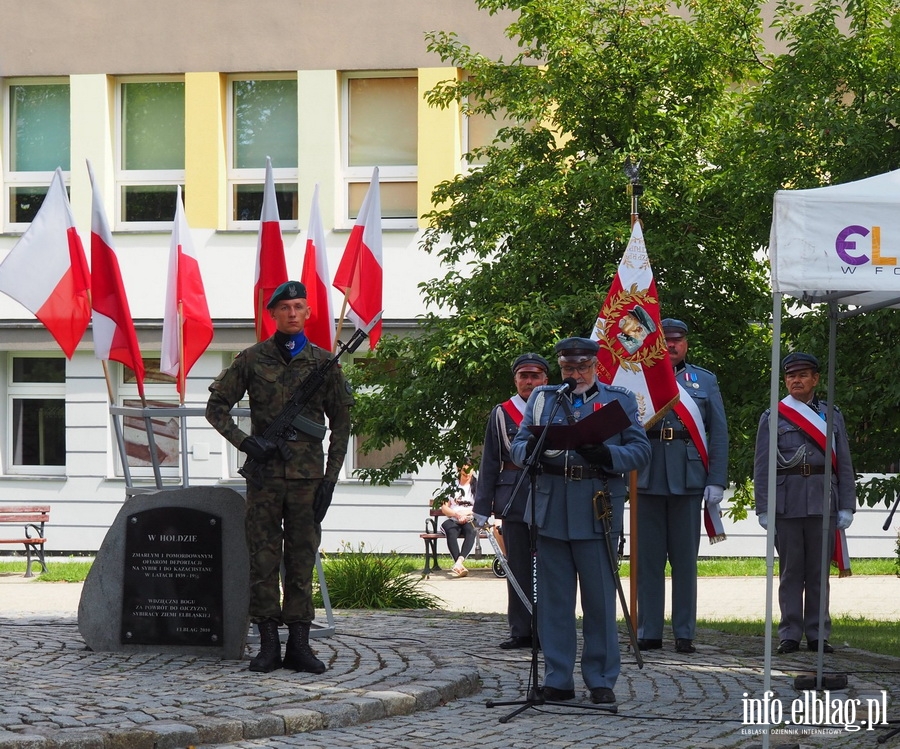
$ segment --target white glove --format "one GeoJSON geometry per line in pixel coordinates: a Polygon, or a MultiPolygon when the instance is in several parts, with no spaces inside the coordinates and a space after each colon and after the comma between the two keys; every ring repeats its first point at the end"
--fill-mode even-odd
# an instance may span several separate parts
{"type": "Polygon", "coordinates": [[[707,507],[717,505],[722,501],[724,494],[724,487],[716,485],[709,485],[705,487],[703,498],[706,503],[707,507]]]}
{"type": "Polygon", "coordinates": [[[853,514],[852,510],[842,509],[838,511],[836,525],[837,529],[842,530],[849,528],[853,521],[853,514]]]}
{"type": "Polygon", "coordinates": [[[483,528],[487,526],[489,518],[486,516],[476,513],[473,515],[474,521],[474,525],[479,528],[483,528]]]}
{"type": "Polygon", "coordinates": [[[767,512],[757,514],[758,523],[763,529],[767,529],[768,525],[767,512]]]}

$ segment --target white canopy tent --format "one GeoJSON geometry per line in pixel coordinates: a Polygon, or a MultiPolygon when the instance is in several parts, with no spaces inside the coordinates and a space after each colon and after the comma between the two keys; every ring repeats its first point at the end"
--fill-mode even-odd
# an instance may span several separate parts
{"type": "MultiPolygon", "coordinates": [[[[830,490],[836,339],[837,320],[884,307],[900,308],[900,169],[888,173],[854,182],[804,190],[782,190],[775,193],[769,248],[773,291],[773,334],[770,406],[772,414],[777,412],[781,380],[780,364],[781,314],[783,296],[795,297],[810,305],[828,303],[829,330],[825,499],[827,508],[830,490]]],[[[764,693],[771,685],[772,612],[774,555],[774,512],[767,528],[767,595],[764,693]]],[[[770,429],[768,474],[769,495],[773,508],[776,488],[777,429],[770,429]]],[[[830,565],[827,545],[830,534],[827,524],[823,524],[822,580],[824,589],[830,565]]],[[[824,638],[819,638],[816,689],[822,686],[824,638]]],[[[819,615],[820,621],[824,621],[825,599],[823,595],[819,615]]],[[[764,747],[769,746],[766,732],[764,747]]]]}

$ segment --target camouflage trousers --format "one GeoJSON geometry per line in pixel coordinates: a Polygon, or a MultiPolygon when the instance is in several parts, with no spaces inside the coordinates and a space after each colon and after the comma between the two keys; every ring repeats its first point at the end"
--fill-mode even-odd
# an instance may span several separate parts
{"type": "Polygon", "coordinates": [[[274,619],[280,623],[311,622],[315,615],[312,597],[312,578],[317,550],[321,540],[321,527],[313,522],[313,498],[321,479],[295,480],[266,476],[263,489],[256,489],[248,485],[245,529],[249,556],[250,578],[250,595],[249,610],[251,621],[256,623],[268,619],[274,619]],[[282,561],[284,565],[283,600],[281,574],[282,561]]]}

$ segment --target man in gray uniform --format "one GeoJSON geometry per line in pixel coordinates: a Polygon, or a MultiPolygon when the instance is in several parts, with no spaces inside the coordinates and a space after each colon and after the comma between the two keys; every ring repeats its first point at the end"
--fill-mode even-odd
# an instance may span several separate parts
{"type": "Polygon", "coordinates": [[[321,524],[331,500],[349,442],[352,393],[339,367],[332,367],[304,410],[288,460],[283,458],[275,444],[262,436],[303,381],[331,358],[331,354],[308,341],[303,331],[310,312],[303,283],[288,281],[277,288],[266,305],[277,326],[273,336],[245,350],[212,382],[205,417],[227,440],[256,461],[263,463],[261,488],[247,485],[246,533],[250,562],[250,617],[260,632],[260,652],[250,661],[250,671],[269,672],[281,667],[318,674],[327,669],[309,647],[309,633],[315,613],[312,600],[312,575],[321,538],[321,524]],[[237,426],[229,411],[248,393],[253,435],[248,435],[237,426]],[[289,637],[283,662],[278,631],[280,623],[288,624],[289,637]],[[331,432],[326,466],[323,451],[326,416],[331,432]],[[283,603],[280,574],[283,559],[285,568],[283,603]]]}
{"type": "Polygon", "coordinates": [[[573,450],[547,450],[542,453],[534,498],[537,530],[538,629],[545,665],[543,697],[551,701],[574,699],[574,671],[577,643],[575,607],[576,589],[580,586],[583,621],[582,677],[595,704],[615,704],[614,686],[620,671],[620,654],[616,621],[616,584],[599,508],[598,493],[608,492],[611,500],[611,542],[614,550],[623,527],[623,512],[626,488],[622,474],[645,466],[650,457],[650,444],[638,418],[637,400],[630,390],[601,383],[596,378],[598,343],[587,338],[570,338],[559,341],[555,348],[562,375],[575,380],[575,391],[559,396],[555,387],[536,387],[528,401],[521,425],[511,447],[512,461],[524,467],[538,440],[528,428],[532,425],[547,425],[558,397],[562,401],[553,418],[553,424],[574,424],[615,400],[621,404],[630,423],[623,431],[597,444],[584,444],[573,450]]]}
{"type": "MultiPolygon", "coordinates": [[[[531,595],[533,578],[531,560],[529,526],[525,511],[530,482],[526,479],[520,485],[519,491],[513,497],[512,492],[521,475],[521,469],[511,459],[509,450],[523,417],[527,401],[535,387],[548,384],[549,364],[545,358],[535,353],[524,353],[514,360],[512,370],[516,394],[508,400],[494,407],[487,422],[480,465],[480,476],[476,492],[474,511],[476,525],[483,527],[491,513],[502,520],[502,533],[508,565],[513,576],[526,595],[531,595]]],[[[509,638],[498,645],[502,649],[531,648],[533,636],[531,614],[511,583],[507,580],[509,638]]]]}
{"type": "MultiPolygon", "coordinates": [[[[782,617],[778,628],[780,654],[796,652],[805,633],[808,650],[818,651],[820,637],[824,638],[823,651],[830,654],[834,649],[827,641],[832,627],[828,607],[829,585],[821,591],[821,575],[823,520],[832,528],[845,529],[852,523],[856,505],[855,474],[852,464],[846,427],[842,414],[834,407],[831,486],[829,508],[823,508],[826,434],[826,403],[815,396],[815,389],[819,381],[819,362],[813,355],[794,351],[783,358],[782,367],[788,395],[779,403],[777,421],[775,544],[779,559],[779,603],[782,617]],[[825,598],[825,622],[818,621],[821,595],[825,598]]],[[[757,434],[754,468],[755,509],[761,526],[766,529],[772,517],[768,493],[769,435],[771,416],[768,408],[761,417],[757,434]]],[[[831,531],[828,557],[832,557],[835,534],[831,531]]]]}
{"type": "Polygon", "coordinates": [[[665,569],[667,559],[671,566],[672,592],[672,624],[676,652],[687,654],[694,653],[697,600],[697,559],[701,535],[701,504],[705,499],[709,513],[718,513],[726,484],[728,461],[728,433],[724,407],[716,377],[709,371],[686,362],[688,326],[683,321],[668,318],[661,321],[671,364],[674,369],[682,402],[648,430],[652,451],[652,461],[639,473],[637,510],[638,526],[637,550],[638,568],[638,647],[642,650],[661,649],[664,625],[665,569]],[[691,420],[697,427],[694,435],[688,428],[691,420]]]}

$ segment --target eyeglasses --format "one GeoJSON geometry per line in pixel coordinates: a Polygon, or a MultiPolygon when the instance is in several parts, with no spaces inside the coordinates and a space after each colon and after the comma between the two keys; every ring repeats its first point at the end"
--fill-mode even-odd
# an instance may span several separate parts
{"type": "Polygon", "coordinates": [[[576,373],[582,374],[586,374],[595,369],[596,363],[592,360],[590,361],[584,362],[575,366],[569,365],[560,365],[560,370],[563,375],[572,375],[576,373]]]}

